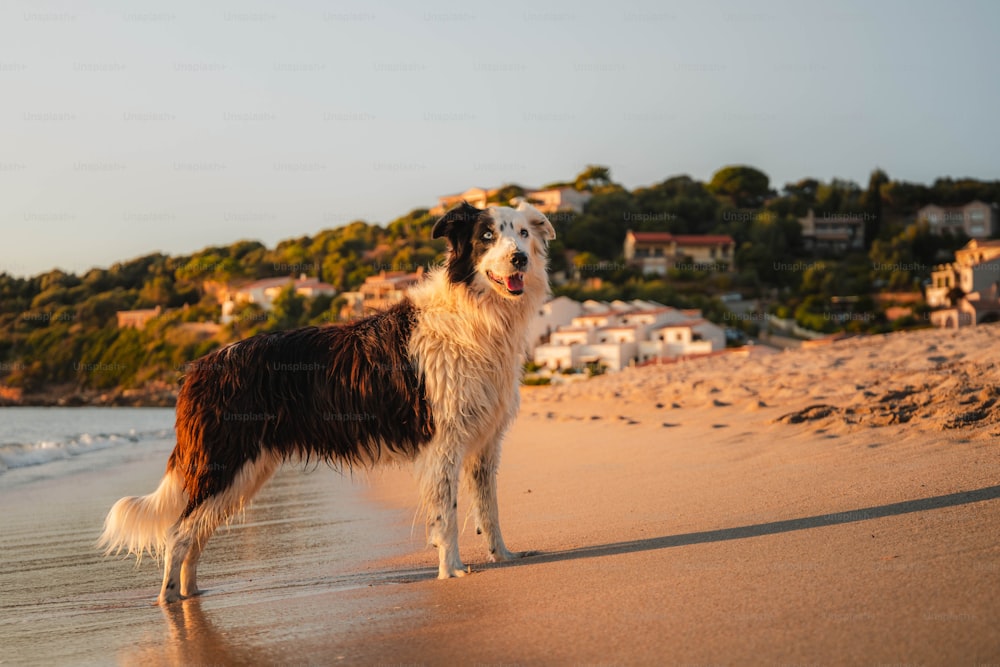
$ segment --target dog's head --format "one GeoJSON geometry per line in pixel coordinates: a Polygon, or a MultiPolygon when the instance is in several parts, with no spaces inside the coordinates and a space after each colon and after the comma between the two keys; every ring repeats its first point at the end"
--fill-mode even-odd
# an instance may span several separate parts
{"type": "Polygon", "coordinates": [[[507,207],[493,207],[483,210],[474,207],[465,202],[448,211],[433,227],[432,238],[447,237],[449,244],[449,253],[446,265],[448,277],[451,282],[465,284],[468,288],[481,293],[491,290],[506,299],[519,299],[526,289],[537,288],[539,281],[543,281],[543,292],[547,286],[546,272],[547,242],[555,238],[555,232],[547,217],[523,200],[516,209],[507,207]]]}

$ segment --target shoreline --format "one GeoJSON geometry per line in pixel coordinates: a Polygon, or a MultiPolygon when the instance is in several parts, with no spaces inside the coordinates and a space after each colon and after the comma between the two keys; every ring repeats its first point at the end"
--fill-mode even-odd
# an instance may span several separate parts
{"type": "Polygon", "coordinates": [[[44,391],[25,394],[7,387],[0,388],[0,408],[5,407],[175,407],[179,387],[158,383],[137,389],[91,390],[80,389],[71,385],[63,385],[52,387],[44,391]]]}

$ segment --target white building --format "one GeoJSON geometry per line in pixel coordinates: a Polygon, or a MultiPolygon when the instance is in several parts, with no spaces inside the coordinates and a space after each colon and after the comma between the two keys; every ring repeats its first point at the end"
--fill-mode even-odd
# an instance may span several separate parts
{"type": "Polygon", "coordinates": [[[694,354],[703,354],[726,348],[723,328],[701,318],[700,311],[683,311],[656,303],[636,300],[632,302],[617,302],[608,303],[589,301],[580,305],[583,312],[552,332],[548,342],[534,347],[533,362],[553,370],[582,367],[588,364],[600,363],[611,371],[617,371],[634,364],[694,354]]]}
{"type": "Polygon", "coordinates": [[[948,231],[954,233],[961,232],[974,239],[985,239],[1000,231],[1000,207],[995,203],[991,204],[975,200],[962,206],[948,207],[932,204],[927,205],[918,210],[916,216],[918,221],[927,221],[931,232],[939,234],[948,231]]]}
{"type": "Polygon", "coordinates": [[[641,362],[694,354],[706,354],[725,347],[725,335],[721,328],[704,320],[694,320],[686,322],[676,322],[659,326],[652,329],[649,339],[640,343],[639,356],[641,362]]]}
{"type": "Polygon", "coordinates": [[[528,337],[529,349],[548,340],[550,335],[559,328],[569,325],[573,318],[581,314],[584,308],[583,304],[564,296],[560,296],[550,300],[541,307],[537,317],[533,319],[529,326],[528,337]]]}
{"type": "Polygon", "coordinates": [[[320,295],[336,295],[336,290],[333,286],[323,282],[316,278],[308,277],[303,274],[297,279],[288,276],[264,279],[250,283],[229,291],[220,291],[217,296],[221,297],[222,312],[221,323],[226,324],[232,321],[232,314],[236,305],[244,303],[256,303],[266,312],[272,311],[274,301],[283,289],[293,285],[296,294],[309,298],[313,298],[320,295]]]}
{"type": "Polygon", "coordinates": [[[973,240],[955,252],[956,260],[952,263],[938,266],[931,274],[931,284],[925,290],[926,303],[933,309],[929,315],[933,325],[944,328],[954,328],[992,322],[1000,320],[1000,240],[973,240]]]}
{"type": "Polygon", "coordinates": [[[579,213],[583,211],[586,204],[591,198],[592,194],[586,191],[580,191],[570,187],[558,187],[544,190],[534,190],[526,192],[525,196],[537,209],[546,214],[568,211],[579,213]]]}
{"type": "MultiPolygon", "coordinates": [[[[582,212],[586,203],[593,197],[590,192],[577,190],[571,187],[558,187],[546,189],[526,189],[524,197],[543,213],[552,214],[559,212],[582,212]]],[[[490,188],[472,187],[461,193],[441,196],[438,205],[428,210],[431,215],[441,215],[446,211],[464,201],[477,208],[484,209],[490,206],[503,206],[512,205],[512,202],[489,201],[497,198],[501,188],[490,188]]]]}

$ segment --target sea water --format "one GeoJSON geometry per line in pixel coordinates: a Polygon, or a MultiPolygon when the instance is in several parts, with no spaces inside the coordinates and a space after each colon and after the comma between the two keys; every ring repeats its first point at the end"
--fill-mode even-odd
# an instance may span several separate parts
{"type": "Polygon", "coordinates": [[[152,450],[161,451],[165,444],[173,441],[174,410],[170,408],[30,407],[0,408],[0,489],[31,482],[55,478],[99,467],[110,467],[116,463],[152,450]]]}

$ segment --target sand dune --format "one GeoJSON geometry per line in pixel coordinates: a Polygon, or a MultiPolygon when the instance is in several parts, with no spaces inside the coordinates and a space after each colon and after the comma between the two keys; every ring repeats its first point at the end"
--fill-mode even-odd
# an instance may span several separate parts
{"type": "MultiPolygon", "coordinates": [[[[467,529],[462,544],[467,563],[480,573],[458,582],[416,581],[425,611],[413,625],[398,627],[378,638],[378,651],[356,645],[358,655],[387,660],[475,664],[986,664],[1000,661],[1000,408],[995,404],[1000,393],[1000,326],[956,332],[931,331],[846,340],[824,348],[773,353],[766,350],[630,371],[578,384],[525,390],[521,416],[508,439],[500,479],[505,530],[511,547],[542,552],[511,565],[490,566],[479,538],[467,529]]],[[[404,475],[388,475],[373,490],[381,501],[402,508],[412,503],[412,482],[404,475]]],[[[386,565],[432,575],[429,552],[412,552],[386,565]]]]}

